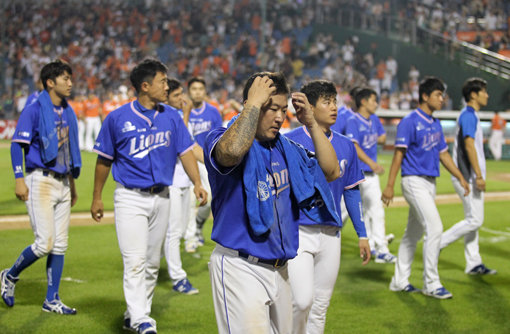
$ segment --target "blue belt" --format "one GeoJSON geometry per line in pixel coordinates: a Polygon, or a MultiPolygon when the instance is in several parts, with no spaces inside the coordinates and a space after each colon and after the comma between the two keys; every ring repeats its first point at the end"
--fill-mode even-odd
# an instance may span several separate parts
{"type": "Polygon", "coordinates": [[[238,255],[243,258],[248,260],[249,262],[256,263],[265,264],[275,268],[279,268],[284,266],[287,263],[288,259],[284,259],[284,260],[280,259],[270,260],[262,259],[255,257],[243,252],[238,252],[238,255]]]}

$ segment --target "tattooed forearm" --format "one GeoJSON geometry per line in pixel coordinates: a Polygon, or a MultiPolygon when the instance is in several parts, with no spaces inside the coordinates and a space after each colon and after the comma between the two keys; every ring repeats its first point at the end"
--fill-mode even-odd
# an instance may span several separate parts
{"type": "Polygon", "coordinates": [[[260,111],[258,107],[247,105],[243,110],[239,117],[222,136],[216,145],[213,153],[216,161],[224,167],[230,167],[239,163],[248,151],[252,144],[255,137],[260,111]]]}

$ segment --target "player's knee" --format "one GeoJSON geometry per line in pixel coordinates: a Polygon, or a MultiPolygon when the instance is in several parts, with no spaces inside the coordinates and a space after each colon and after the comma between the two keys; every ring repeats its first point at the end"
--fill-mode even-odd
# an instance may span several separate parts
{"type": "Polygon", "coordinates": [[[41,238],[35,241],[34,254],[39,257],[45,256],[49,254],[49,253],[53,251],[55,244],[55,239],[53,237],[49,237],[45,238],[41,238]]]}
{"type": "Polygon", "coordinates": [[[303,297],[301,298],[294,298],[293,302],[293,306],[294,312],[302,313],[307,314],[311,308],[313,300],[310,295],[310,298],[303,297]]]}
{"type": "Polygon", "coordinates": [[[470,231],[474,231],[479,229],[482,225],[483,223],[483,219],[478,217],[471,217],[468,219],[467,220],[469,224],[470,231]]]}

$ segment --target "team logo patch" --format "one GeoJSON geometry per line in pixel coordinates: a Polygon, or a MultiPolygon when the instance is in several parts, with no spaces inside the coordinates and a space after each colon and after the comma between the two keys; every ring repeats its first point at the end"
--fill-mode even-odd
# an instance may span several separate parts
{"type": "Polygon", "coordinates": [[[420,122],[419,121],[416,127],[416,130],[419,131],[423,130],[424,128],[425,130],[425,126],[420,122]]]}
{"type": "Polygon", "coordinates": [[[338,177],[342,177],[345,173],[347,164],[347,160],[346,159],[342,159],[339,163],[340,169],[340,176],[338,177]]]}
{"type": "Polygon", "coordinates": [[[24,137],[26,138],[30,137],[30,133],[25,131],[20,131],[22,132],[18,132],[18,134],[20,137],[24,137]]]}
{"type": "Polygon", "coordinates": [[[258,181],[258,190],[257,195],[258,199],[262,201],[266,201],[269,198],[270,194],[269,188],[266,183],[262,181],[258,181]]]}
{"type": "Polygon", "coordinates": [[[124,124],[124,128],[123,126],[122,131],[123,133],[135,130],[136,128],[136,127],[132,125],[132,123],[128,121],[127,120],[124,124]]]}

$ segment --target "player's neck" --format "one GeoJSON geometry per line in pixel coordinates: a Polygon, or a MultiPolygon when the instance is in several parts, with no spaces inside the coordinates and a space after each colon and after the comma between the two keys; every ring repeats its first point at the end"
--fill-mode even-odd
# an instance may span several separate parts
{"type": "Polygon", "coordinates": [[[366,119],[369,119],[371,114],[370,113],[366,108],[360,108],[359,111],[358,111],[360,115],[366,119]]]}
{"type": "Polygon", "coordinates": [[[467,106],[469,106],[473,108],[474,110],[478,112],[480,109],[480,104],[475,101],[471,100],[471,101],[467,103],[467,106]]]}
{"type": "Polygon", "coordinates": [[[63,99],[63,98],[58,95],[54,90],[49,90],[48,93],[53,104],[53,105],[57,106],[61,106],[63,99]]]}
{"type": "Polygon", "coordinates": [[[157,102],[149,98],[149,96],[145,95],[139,95],[138,100],[139,103],[145,108],[149,110],[155,110],[157,105],[157,102]]]}
{"type": "Polygon", "coordinates": [[[427,103],[423,103],[419,105],[419,108],[423,111],[430,116],[432,116],[433,110],[429,108],[428,104],[427,103]]]}
{"type": "Polygon", "coordinates": [[[198,108],[202,107],[203,103],[206,103],[203,101],[199,102],[193,102],[193,109],[200,109],[198,108]]]}

